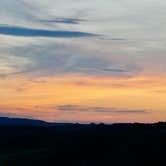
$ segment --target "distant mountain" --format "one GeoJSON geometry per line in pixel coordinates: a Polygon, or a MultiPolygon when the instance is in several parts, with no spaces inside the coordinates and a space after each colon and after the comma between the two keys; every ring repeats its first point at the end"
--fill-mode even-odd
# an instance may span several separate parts
{"type": "Polygon", "coordinates": [[[92,123],[87,124],[71,123],[60,123],[48,122],[40,120],[31,119],[21,118],[16,118],[4,117],[0,117],[0,126],[25,126],[47,127],[55,127],[59,128],[60,127],[62,129],[67,127],[68,128],[76,129],[84,127],[92,128],[98,126],[96,127],[100,127],[100,128],[109,126],[116,127],[121,127],[138,126],[150,126],[150,127],[154,126],[158,126],[158,127],[162,126],[166,126],[166,122],[160,122],[151,124],[135,123],[114,123],[106,124],[102,123],[98,124],[92,123]]]}
{"type": "Polygon", "coordinates": [[[49,123],[39,120],[28,119],[18,118],[12,118],[4,117],[0,117],[0,126],[12,126],[10,125],[15,126],[47,126],[49,123]]]}
{"type": "Polygon", "coordinates": [[[66,127],[70,127],[72,128],[74,126],[92,126],[89,124],[90,125],[86,124],[88,125],[82,125],[75,123],[60,123],[48,122],[40,120],[33,119],[21,118],[16,118],[4,117],[0,117],[0,126],[30,126],[34,127],[32,126],[36,127],[34,126],[39,127],[59,127],[57,128],[62,127],[60,128],[66,127]]]}

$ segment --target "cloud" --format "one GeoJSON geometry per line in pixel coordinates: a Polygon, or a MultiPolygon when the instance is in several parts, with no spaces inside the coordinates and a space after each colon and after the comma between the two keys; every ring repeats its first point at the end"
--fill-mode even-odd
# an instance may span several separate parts
{"type": "Polygon", "coordinates": [[[114,72],[117,73],[115,72],[120,73],[123,72],[121,73],[125,72],[129,72],[129,71],[125,69],[115,68],[100,68],[97,70],[108,72],[114,72]]]}
{"type": "Polygon", "coordinates": [[[30,37],[50,37],[65,38],[69,38],[90,37],[96,36],[98,35],[90,33],[75,31],[62,31],[54,30],[38,29],[34,29],[25,27],[21,27],[5,25],[1,25],[0,28],[0,34],[7,35],[15,36],[30,37]]]}
{"type": "MultiPolygon", "coordinates": [[[[73,41],[69,42],[62,38],[63,42],[55,41],[48,41],[51,39],[43,39],[39,41],[39,39],[33,40],[28,40],[28,43],[20,44],[25,40],[21,38],[18,42],[16,46],[12,44],[7,47],[8,43],[2,49],[4,52],[4,54],[0,55],[1,59],[4,58],[4,64],[8,67],[14,67],[13,71],[11,72],[0,73],[2,75],[16,75],[25,73],[25,75],[42,76],[48,76],[66,74],[72,74],[95,75],[105,75],[122,76],[120,75],[126,76],[130,75],[139,70],[132,64],[127,64],[123,61],[124,65],[120,62],[115,62],[115,60],[110,57],[105,56],[104,53],[101,57],[102,52],[95,52],[92,47],[91,50],[86,50],[86,45],[77,44],[73,41]],[[24,65],[18,65],[23,63],[17,60],[20,59],[28,61],[27,66],[24,62],[24,65]],[[12,62],[8,65],[9,60],[5,58],[11,56],[12,62]]],[[[87,41],[87,39],[82,39],[84,44],[84,40],[87,41]]]]}
{"type": "Polygon", "coordinates": [[[20,74],[30,70],[31,69],[27,69],[33,66],[33,62],[31,62],[31,60],[25,57],[21,57],[8,54],[4,54],[2,50],[0,57],[1,60],[0,65],[0,77],[3,77],[13,75],[20,74]]]}
{"type": "Polygon", "coordinates": [[[144,114],[149,113],[148,111],[144,110],[128,110],[124,109],[124,110],[114,108],[102,107],[95,107],[89,106],[73,105],[58,105],[60,106],[56,106],[55,109],[61,111],[65,111],[78,112],[76,111],[80,112],[78,111],[89,112],[102,113],[117,114],[144,114]]]}
{"type": "Polygon", "coordinates": [[[4,78],[10,76],[23,74],[31,72],[33,72],[33,67],[30,71],[30,69],[18,71],[16,72],[4,73],[0,73],[0,78],[4,78]]]}
{"type": "MultiPolygon", "coordinates": [[[[149,74],[156,73],[165,73],[166,70],[165,65],[165,42],[163,36],[165,30],[162,25],[162,19],[164,20],[165,7],[166,3],[163,1],[157,4],[157,9],[155,3],[151,3],[149,8],[149,3],[144,3],[147,0],[142,0],[135,4],[130,0],[126,0],[125,3],[121,3],[122,0],[118,1],[110,0],[111,1],[104,0],[104,3],[100,1],[95,0],[95,4],[87,0],[83,1],[77,1],[69,0],[69,5],[63,0],[61,2],[52,0],[45,1],[33,0],[19,0],[15,1],[5,0],[1,0],[0,5],[0,24],[1,22],[0,31],[0,39],[2,41],[0,48],[0,60],[2,56],[6,57],[6,52],[10,51],[9,54],[22,57],[27,57],[25,58],[34,64],[23,65],[19,65],[17,61],[7,64],[5,63],[10,60],[2,61],[0,65],[6,65],[9,71],[14,70],[8,75],[18,74],[22,71],[26,73],[29,71],[35,75],[36,71],[42,75],[50,75],[66,73],[100,75],[122,76],[135,75],[144,71],[149,74]],[[63,38],[75,38],[76,36],[77,40],[64,41],[66,40],[63,38]],[[55,32],[52,30],[54,22],[57,23],[55,32]],[[21,47],[13,48],[15,43],[21,47]],[[110,10],[111,7],[111,15],[107,14],[110,10]],[[142,9],[142,2],[144,5],[145,9],[142,9]],[[96,34],[101,34],[95,38],[96,34]],[[27,41],[31,39],[32,43],[27,41]],[[44,37],[42,38],[36,38],[34,37],[44,37]],[[8,41],[4,44],[4,40],[8,41]],[[13,44],[8,45],[8,43],[13,43],[13,44]]],[[[10,72],[0,72],[3,77],[10,72]]]]}
{"type": "Polygon", "coordinates": [[[54,19],[50,19],[40,20],[41,22],[52,23],[56,23],[71,24],[80,24],[80,22],[86,21],[82,19],[72,18],[68,18],[58,17],[54,19]]]}

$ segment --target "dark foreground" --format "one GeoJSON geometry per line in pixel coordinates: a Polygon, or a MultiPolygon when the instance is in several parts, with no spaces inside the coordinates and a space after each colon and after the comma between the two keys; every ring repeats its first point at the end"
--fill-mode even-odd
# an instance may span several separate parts
{"type": "Polygon", "coordinates": [[[92,124],[88,125],[72,124],[51,124],[39,121],[15,119],[12,120],[4,118],[0,118],[0,165],[9,166],[81,166],[119,166],[129,165],[136,166],[165,165],[166,161],[165,157],[166,155],[166,124],[164,123],[150,124],[152,125],[144,124],[122,124],[106,125],[102,124],[98,125],[92,124]]]}

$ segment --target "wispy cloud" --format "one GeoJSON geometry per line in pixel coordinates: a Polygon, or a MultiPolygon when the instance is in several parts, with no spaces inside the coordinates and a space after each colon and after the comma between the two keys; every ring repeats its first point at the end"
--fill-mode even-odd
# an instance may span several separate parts
{"type": "Polygon", "coordinates": [[[7,35],[15,36],[32,37],[50,37],[65,38],[69,38],[90,37],[97,36],[96,34],[84,32],[74,31],[66,31],[54,30],[38,29],[34,29],[25,27],[21,27],[5,25],[1,25],[0,28],[0,34],[7,35]]]}
{"type": "MultiPolygon", "coordinates": [[[[136,66],[128,64],[127,65],[123,62],[125,64],[118,63],[110,58],[106,57],[104,53],[101,57],[102,53],[93,51],[93,49],[87,51],[84,45],[80,47],[80,44],[76,44],[71,40],[69,44],[66,40],[61,44],[57,41],[51,42],[44,42],[44,39],[39,42],[37,38],[35,41],[31,40],[29,44],[21,45],[20,41],[17,42],[17,46],[11,46],[4,49],[8,56],[12,56],[12,63],[7,65],[8,59],[4,59],[4,64],[8,67],[12,66],[15,70],[11,72],[6,72],[4,73],[0,72],[1,75],[10,75],[21,74],[23,73],[38,76],[36,75],[43,76],[50,75],[71,74],[76,74],[97,75],[110,75],[119,76],[123,75],[126,76],[131,75],[139,70],[136,66]],[[28,65],[25,65],[18,68],[18,57],[29,62],[28,65]]],[[[0,57],[5,58],[6,56],[2,54],[0,57]]],[[[87,39],[81,39],[87,41],[87,39]]]]}
{"type": "Polygon", "coordinates": [[[146,110],[128,110],[124,109],[124,110],[114,108],[102,107],[94,107],[90,106],[74,105],[58,105],[60,106],[56,106],[55,109],[62,111],[69,111],[74,112],[78,111],[89,112],[104,113],[105,111],[105,113],[114,114],[143,114],[150,113],[146,110]]]}
{"type": "Polygon", "coordinates": [[[122,69],[118,68],[120,69],[116,68],[102,68],[104,69],[100,69],[107,72],[129,72],[125,69],[122,69]]]}
{"type": "Polygon", "coordinates": [[[80,23],[85,21],[86,20],[75,18],[71,18],[57,17],[58,18],[51,19],[47,19],[39,20],[42,22],[51,23],[55,23],[70,24],[80,24],[80,23]]]}

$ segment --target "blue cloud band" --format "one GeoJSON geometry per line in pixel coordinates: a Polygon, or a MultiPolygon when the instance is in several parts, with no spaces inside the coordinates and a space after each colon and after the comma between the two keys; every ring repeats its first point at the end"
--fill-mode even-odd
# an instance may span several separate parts
{"type": "Polygon", "coordinates": [[[10,26],[0,26],[0,34],[7,35],[15,36],[32,37],[52,37],[67,38],[71,38],[88,37],[92,37],[97,35],[95,34],[90,33],[75,31],[63,31],[53,30],[37,29],[33,29],[24,27],[10,26]]]}

